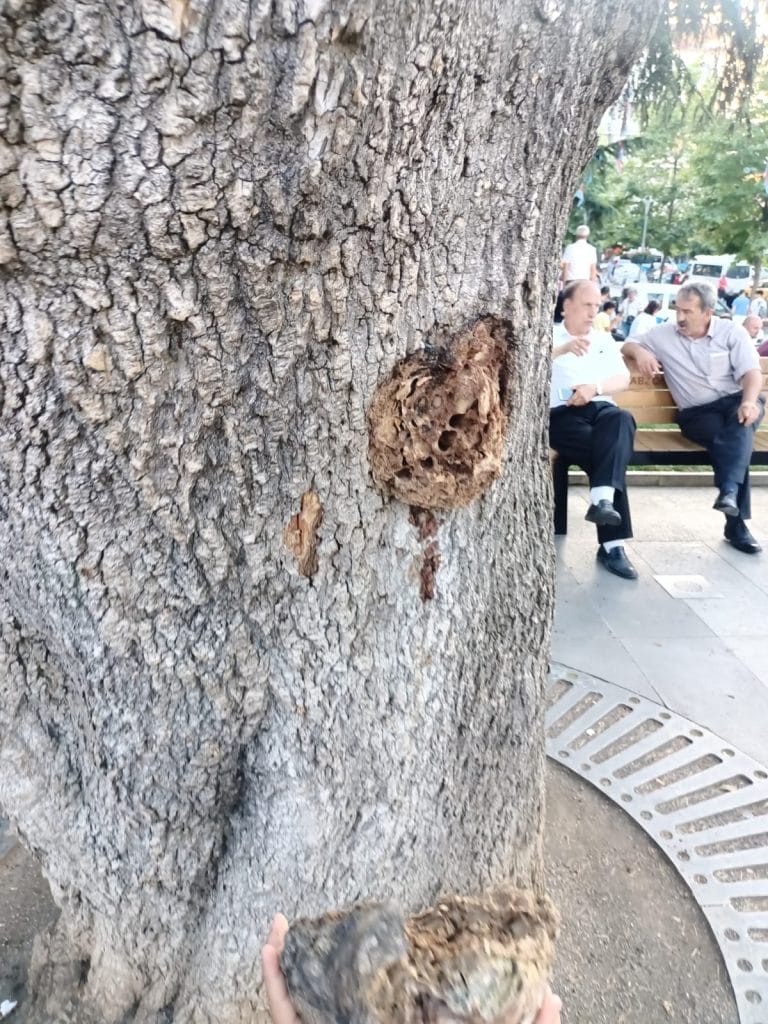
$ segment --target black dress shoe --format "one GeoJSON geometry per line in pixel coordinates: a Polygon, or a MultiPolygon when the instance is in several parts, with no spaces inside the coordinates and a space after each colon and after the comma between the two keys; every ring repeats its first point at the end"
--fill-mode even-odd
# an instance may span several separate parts
{"type": "Polygon", "coordinates": [[[601,544],[597,551],[597,561],[601,563],[608,571],[624,579],[638,579],[638,572],[629,561],[624,550],[621,546],[613,548],[607,553],[601,544]]]}
{"type": "Polygon", "coordinates": [[[615,509],[612,503],[606,499],[602,499],[596,504],[590,504],[584,519],[597,525],[619,526],[622,521],[621,516],[615,509]]]}
{"type": "Polygon", "coordinates": [[[752,554],[756,554],[761,552],[762,548],[756,541],[742,520],[735,523],[727,523],[724,531],[726,540],[735,548],[743,553],[752,554]]]}
{"type": "Polygon", "coordinates": [[[737,492],[730,491],[721,491],[713,505],[713,509],[723,512],[726,516],[733,517],[737,517],[740,515],[737,501],[737,492]]]}

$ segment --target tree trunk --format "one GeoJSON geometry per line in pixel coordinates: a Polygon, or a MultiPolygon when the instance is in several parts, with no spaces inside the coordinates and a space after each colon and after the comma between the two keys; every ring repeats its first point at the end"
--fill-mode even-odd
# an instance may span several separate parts
{"type": "Polygon", "coordinates": [[[34,1018],[42,1021],[251,1022],[259,997],[258,950],[273,911],[316,913],[361,898],[392,898],[417,909],[443,890],[475,891],[509,876],[526,885],[538,881],[543,751],[542,700],[554,592],[545,416],[550,321],[560,239],[577,177],[592,152],[600,113],[615,98],[652,25],[631,0],[552,0],[259,4],[234,0],[8,1],[0,14],[4,134],[0,147],[1,350],[0,357],[0,801],[42,863],[62,913],[57,929],[36,949],[34,1018]],[[505,323],[506,437],[500,479],[464,508],[426,513],[379,493],[369,471],[367,414],[375,390],[402,358],[427,346],[433,351],[487,313],[505,323]]]}
{"type": "Polygon", "coordinates": [[[758,289],[760,288],[762,279],[763,267],[762,260],[758,257],[754,262],[753,277],[752,281],[751,296],[754,297],[758,289]]]}

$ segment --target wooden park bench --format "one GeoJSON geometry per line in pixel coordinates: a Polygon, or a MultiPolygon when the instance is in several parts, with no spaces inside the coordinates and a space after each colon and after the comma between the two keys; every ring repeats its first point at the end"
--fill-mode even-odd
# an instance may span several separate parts
{"type": "MultiPolygon", "coordinates": [[[[656,376],[652,382],[633,377],[629,389],[614,396],[618,405],[632,413],[637,424],[633,455],[629,465],[690,466],[711,465],[707,452],[698,445],[684,437],[676,423],[678,410],[662,376],[656,376]]],[[[551,452],[554,495],[554,534],[567,534],[567,505],[569,472],[570,464],[556,452],[551,452]]],[[[768,415],[757,430],[751,465],[768,465],[768,415]]],[[[768,358],[760,358],[760,364],[763,375],[763,390],[768,389],[768,358]]]]}

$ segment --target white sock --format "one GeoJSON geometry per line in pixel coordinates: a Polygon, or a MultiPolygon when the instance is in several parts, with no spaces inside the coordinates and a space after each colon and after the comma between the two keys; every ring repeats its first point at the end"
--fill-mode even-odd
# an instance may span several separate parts
{"type": "Polygon", "coordinates": [[[608,541],[601,544],[606,553],[608,553],[615,548],[619,547],[623,547],[624,543],[624,539],[620,539],[616,540],[608,541]]]}
{"type": "Polygon", "coordinates": [[[614,488],[610,486],[599,486],[590,488],[589,494],[591,503],[596,504],[601,500],[607,500],[613,503],[614,497],[614,488]]]}

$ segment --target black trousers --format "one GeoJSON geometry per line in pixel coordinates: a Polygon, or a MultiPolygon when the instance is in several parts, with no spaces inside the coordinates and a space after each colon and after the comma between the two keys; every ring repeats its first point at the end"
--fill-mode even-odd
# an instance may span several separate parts
{"type": "Polygon", "coordinates": [[[550,410],[550,446],[571,464],[579,465],[588,476],[591,487],[612,486],[615,490],[614,506],[623,519],[619,526],[597,526],[598,542],[626,539],[632,537],[630,510],[626,490],[626,469],[632,455],[636,424],[631,414],[607,402],[591,402],[581,407],[561,406],[550,410]]]}
{"type": "Polygon", "coordinates": [[[751,515],[749,468],[753,448],[754,434],[765,413],[765,400],[761,395],[758,400],[760,407],[760,414],[756,422],[748,427],[739,423],[737,416],[743,393],[737,392],[718,399],[713,402],[680,410],[678,420],[683,435],[708,450],[714,468],[715,484],[719,489],[729,484],[738,486],[737,501],[742,519],[749,519],[751,515]]]}

